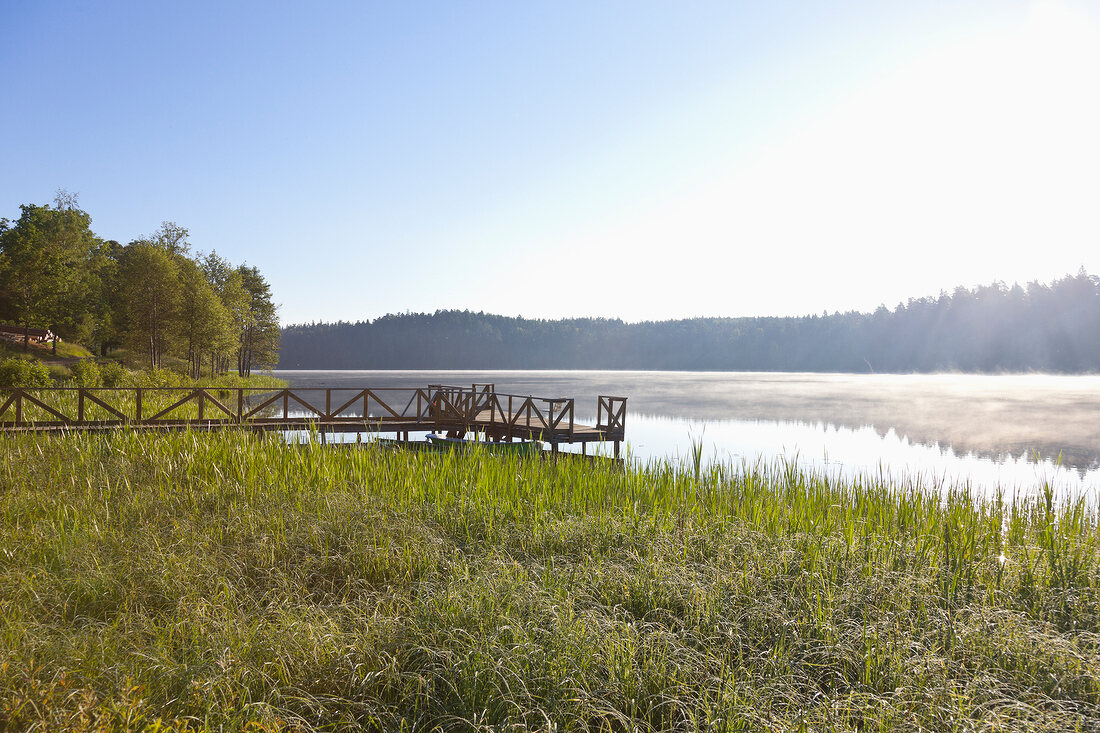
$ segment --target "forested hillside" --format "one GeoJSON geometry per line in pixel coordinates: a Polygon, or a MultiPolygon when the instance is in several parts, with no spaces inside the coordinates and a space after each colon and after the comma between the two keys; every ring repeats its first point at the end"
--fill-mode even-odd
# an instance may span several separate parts
{"type": "Polygon", "coordinates": [[[123,347],[148,368],[160,368],[168,356],[185,362],[191,376],[224,374],[234,367],[245,377],[253,367],[275,364],[279,346],[279,322],[269,285],[256,267],[234,266],[216,254],[192,255],[188,229],[167,221],[154,233],[125,245],[92,232],[90,215],[78,207],[76,196],[61,190],[52,205],[22,204],[18,220],[0,219],[0,322],[21,327],[47,329],[64,339],[80,342],[102,356],[123,347]]]}
{"type": "Polygon", "coordinates": [[[283,329],[280,368],[389,369],[599,369],[920,372],[951,370],[984,372],[1032,370],[1069,373],[1100,372],[1100,279],[1083,271],[1048,284],[1008,285],[1001,283],[911,300],[891,310],[883,306],[874,312],[797,317],[705,318],[657,322],[630,323],[606,319],[535,320],[463,311],[388,315],[370,322],[294,325],[283,329]]]}

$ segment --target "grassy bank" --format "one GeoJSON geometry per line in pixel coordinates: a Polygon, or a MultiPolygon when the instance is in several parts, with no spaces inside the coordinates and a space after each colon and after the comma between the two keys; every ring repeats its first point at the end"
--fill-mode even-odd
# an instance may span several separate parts
{"type": "Polygon", "coordinates": [[[21,344],[4,340],[0,342],[0,359],[9,358],[24,358],[33,360],[48,361],[87,358],[92,356],[91,352],[83,346],[77,343],[65,341],[58,341],[56,353],[53,352],[52,343],[40,344],[32,342],[28,345],[28,349],[24,350],[21,344]]]}
{"type": "Polygon", "coordinates": [[[1081,501],[1059,508],[1049,497],[978,504],[959,492],[942,502],[911,486],[868,480],[834,484],[786,465],[715,468],[700,474],[666,465],[626,471],[568,463],[378,452],[374,449],[284,445],[271,435],[0,436],[0,729],[229,728],[366,729],[853,730],[1096,730],[1100,723],[1100,547],[1096,513],[1081,501]]]}

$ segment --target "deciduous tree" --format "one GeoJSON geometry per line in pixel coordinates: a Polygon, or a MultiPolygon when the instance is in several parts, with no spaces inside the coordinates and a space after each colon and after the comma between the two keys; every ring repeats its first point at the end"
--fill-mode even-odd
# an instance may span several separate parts
{"type": "Polygon", "coordinates": [[[242,274],[226,260],[213,252],[200,258],[199,262],[209,282],[225,308],[229,319],[229,327],[225,339],[216,352],[211,354],[211,375],[228,373],[231,356],[236,354],[240,346],[241,334],[252,324],[251,303],[251,294],[244,288],[242,274]]]}
{"type": "Polygon", "coordinates": [[[270,287],[257,268],[243,265],[236,270],[240,275],[243,286],[250,296],[247,322],[242,330],[240,344],[238,351],[238,373],[242,376],[250,376],[253,366],[273,366],[277,364],[280,345],[280,333],[277,310],[271,295],[270,287]]]}
{"type": "Polygon", "coordinates": [[[150,368],[155,369],[162,366],[164,356],[179,343],[179,315],[181,303],[181,292],[179,268],[175,258],[162,248],[148,241],[134,241],[122,251],[119,264],[119,298],[124,342],[136,352],[145,352],[148,356],[150,368]]]}
{"type": "Polygon", "coordinates": [[[198,264],[186,258],[181,258],[178,263],[180,282],[180,299],[178,313],[178,324],[181,347],[185,350],[191,376],[197,378],[201,376],[201,367],[205,356],[218,353],[233,342],[234,332],[228,311],[216,294],[198,264]]]}
{"type": "MultiPolygon", "coordinates": [[[[77,196],[63,190],[58,192],[54,206],[22,205],[20,218],[0,229],[0,288],[7,317],[26,328],[45,328],[72,333],[88,323],[82,318],[89,296],[88,270],[85,265],[102,243],[90,230],[90,215],[77,207],[77,196]]],[[[29,346],[29,337],[24,338],[24,349],[29,346]]]]}
{"type": "Polygon", "coordinates": [[[146,239],[147,241],[165,250],[169,255],[187,257],[190,251],[189,230],[171,221],[164,221],[158,229],[146,239]]]}

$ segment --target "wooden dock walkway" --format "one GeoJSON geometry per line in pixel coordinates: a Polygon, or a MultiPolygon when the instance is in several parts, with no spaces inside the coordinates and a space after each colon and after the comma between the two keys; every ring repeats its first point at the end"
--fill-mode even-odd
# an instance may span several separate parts
{"type": "Polygon", "coordinates": [[[243,429],[263,431],[315,430],[321,433],[392,433],[407,441],[411,433],[424,431],[479,436],[491,441],[538,440],[550,444],[552,452],[561,444],[581,444],[583,453],[588,443],[613,443],[616,457],[625,435],[626,397],[599,396],[594,426],[576,422],[574,398],[550,398],[498,393],[493,384],[474,384],[468,387],[447,385],[407,388],[311,388],[295,389],[192,387],[163,387],[7,389],[0,392],[0,432],[47,432],[108,430],[122,428],[146,430],[187,430],[243,429]]]}

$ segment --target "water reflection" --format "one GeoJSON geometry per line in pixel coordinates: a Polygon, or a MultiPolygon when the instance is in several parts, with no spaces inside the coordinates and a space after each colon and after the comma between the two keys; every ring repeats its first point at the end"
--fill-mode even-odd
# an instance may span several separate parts
{"type": "Polygon", "coordinates": [[[638,458],[687,456],[692,436],[701,436],[711,456],[735,459],[798,453],[800,460],[831,464],[846,471],[890,469],[970,479],[983,485],[1036,486],[1045,478],[1072,481],[1085,488],[1100,485],[1100,377],[1032,375],[883,375],[581,371],[276,371],[294,387],[415,387],[433,383],[494,382],[498,391],[549,397],[575,397],[578,421],[594,420],[597,395],[628,396],[627,439],[638,458]]]}
{"type": "Polygon", "coordinates": [[[890,429],[883,433],[871,427],[850,428],[822,423],[750,420],[698,421],[657,416],[634,416],[629,431],[632,456],[641,461],[669,458],[691,466],[693,443],[702,444],[704,464],[716,461],[739,463],[787,457],[802,466],[837,478],[886,475],[904,479],[925,488],[942,488],[968,483],[987,496],[996,491],[1029,493],[1048,481],[1060,496],[1100,488],[1100,468],[1085,470],[1036,458],[1033,454],[1007,452],[995,457],[986,457],[947,446],[918,444],[890,429]]]}

